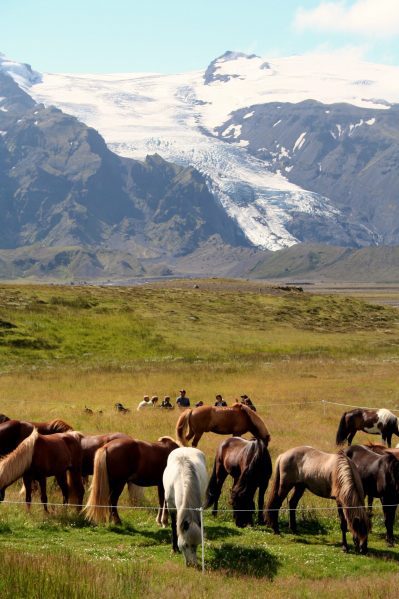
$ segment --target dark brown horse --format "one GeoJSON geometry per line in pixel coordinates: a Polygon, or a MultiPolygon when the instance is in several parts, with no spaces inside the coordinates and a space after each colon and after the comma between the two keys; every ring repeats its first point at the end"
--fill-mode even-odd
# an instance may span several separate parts
{"type": "Polygon", "coordinates": [[[335,499],[337,503],[341,526],[343,550],[348,551],[346,536],[348,526],[352,533],[355,546],[361,553],[367,553],[367,543],[369,527],[369,520],[364,504],[364,496],[362,482],[354,462],[342,451],[337,454],[323,452],[308,446],[302,446],[293,448],[278,456],[276,464],[274,485],[266,507],[265,516],[275,533],[279,533],[278,513],[283,502],[292,489],[295,489],[289,501],[289,523],[291,531],[296,533],[296,508],[306,489],[320,497],[335,499]]]}
{"type": "Polygon", "coordinates": [[[178,419],[176,427],[176,435],[178,440],[181,445],[188,445],[188,443],[193,437],[192,446],[196,447],[204,432],[213,432],[219,434],[228,434],[240,436],[248,431],[255,437],[264,441],[267,447],[270,440],[270,435],[262,419],[252,410],[246,406],[237,403],[230,407],[225,407],[203,406],[196,408],[185,410],[178,419]]]}
{"type": "Polygon", "coordinates": [[[386,531],[386,538],[388,545],[392,546],[394,542],[393,528],[397,506],[399,502],[399,460],[392,454],[393,450],[381,449],[381,446],[371,446],[371,447],[355,445],[345,449],[344,452],[356,465],[362,481],[365,496],[367,496],[369,508],[371,508],[374,497],[380,498],[382,506],[386,531]]]}
{"type": "Polygon", "coordinates": [[[35,427],[41,435],[50,435],[56,433],[66,432],[72,430],[71,426],[62,420],[57,419],[47,422],[43,422],[35,423],[26,421],[14,420],[7,420],[0,424],[0,456],[6,455],[12,451],[26,438],[32,433],[35,427]]]}
{"type": "Polygon", "coordinates": [[[88,476],[93,474],[94,460],[96,451],[110,441],[121,438],[132,439],[129,435],[122,433],[116,432],[100,435],[85,435],[81,437],[82,457],[82,477],[85,478],[88,476]]]}
{"type": "Polygon", "coordinates": [[[68,502],[72,494],[77,504],[81,505],[83,498],[84,490],[81,477],[82,452],[80,442],[81,434],[76,432],[60,433],[46,436],[40,435],[35,428],[32,433],[27,437],[8,455],[0,461],[0,500],[4,499],[4,489],[22,476],[26,492],[26,501],[29,507],[31,500],[32,481],[38,481],[41,489],[41,500],[47,512],[47,505],[46,478],[50,476],[55,477],[62,491],[64,504],[68,502]]]}
{"type": "Polygon", "coordinates": [[[231,437],[220,444],[217,450],[212,474],[207,491],[206,507],[213,507],[212,514],[216,516],[218,509],[218,501],[221,493],[222,487],[227,475],[231,475],[234,481],[231,493],[234,520],[237,526],[242,527],[253,524],[253,515],[255,510],[254,495],[258,488],[258,524],[264,524],[263,510],[264,506],[264,497],[272,472],[272,464],[269,452],[264,441],[256,439],[248,440],[237,437],[231,437]]]}
{"type": "Polygon", "coordinates": [[[84,510],[86,518],[96,523],[105,522],[111,520],[119,524],[121,522],[117,509],[118,500],[126,483],[133,483],[142,487],[157,486],[160,507],[156,522],[161,523],[161,514],[164,502],[164,492],[162,477],[170,452],[179,446],[171,437],[162,437],[155,443],[122,438],[111,441],[99,449],[95,454],[94,469],[90,495],[84,510]]]}
{"type": "Polygon", "coordinates": [[[399,436],[398,418],[390,411],[386,409],[370,410],[372,409],[354,409],[343,414],[340,421],[336,436],[336,445],[342,445],[346,440],[350,446],[357,431],[362,431],[372,434],[380,434],[383,442],[388,444],[388,447],[391,447],[391,441],[393,433],[399,436]]]}

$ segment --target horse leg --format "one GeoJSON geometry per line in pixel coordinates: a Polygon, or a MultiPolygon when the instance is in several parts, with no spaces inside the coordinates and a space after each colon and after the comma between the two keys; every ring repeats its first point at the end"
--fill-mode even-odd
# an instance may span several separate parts
{"type": "Polygon", "coordinates": [[[125,481],[110,481],[110,491],[111,489],[110,498],[110,519],[114,521],[115,524],[121,524],[122,522],[119,515],[117,508],[117,503],[125,485],[125,481]]]}
{"type": "Polygon", "coordinates": [[[392,436],[393,433],[391,431],[390,433],[386,433],[386,441],[388,448],[391,448],[392,436]]]}
{"type": "Polygon", "coordinates": [[[213,504],[212,515],[216,517],[218,513],[218,502],[221,494],[222,488],[228,474],[224,467],[222,466],[217,469],[216,477],[217,483],[216,487],[213,494],[213,504]]]}
{"type": "Polygon", "coordinates": [[[163,484],[161,483],[158,487],[158,491],[159,507],[157,515],[156,522],[160,527],[161,525],[165,528],[168,523],[168,512],[167,507],[165,501],[165,496],[163,484]]]}
{"type": "Polygon", "coordinates": [[[194,438],[192,443],[192,447],[197,447],[198,444],[202,436],[202,433],[195,433],[194,438]]]}
{"type": "Polygon", "coordinates": [[[172,510],[170,514],[171,516],[172,539],[172,547],[174,552],[178,552],[178,541],[177,532],[176,515],[176,511],[172,510]]]}
{"type": "MultiPolygon", "coordinates": [[[[394,546],[394,539],[393,528],[395,517],[396,510],[396,506],[384,506],[384,500],[385,499],[381,498],[381,502],[383,506],[384,519],[386,530],[386,539],[388,546],[394,546]]],[[[392,503],[389,499],[386,503],[392,503]]]]}
{"type": "Polygon", "coordinates": [[[368,498],[368,514],[370,519],[372,518],[373,512],[372,510],[373,502],[374,497],[372,495],[368,495],[367,500],[368,498]]]}
{"type": "Polygon", "coordinates": [[[263,515],[264,507],[264,496],[266,491],[267,485],[262,481],[259,486],[258,491],[258,523],[259,525],[263,525],[265,524],[264,513],[263,515]]]}
{"type": "Polygon", "coordinates": [[[79,514],[83,506],[83,499],[85,490],[82,478],[80,472],[74,469],[70,469],[70,491],[74,492],[76,496],[76,509],[79,514]]]}
{"type": "Polygon", "coordinates": [[[292,484],[280,484],[280,489],[275,492],[267,508],[267,518],[275,534],[280,534],[278,518],[279,514],[279,510],[284,500],[287,496],[293,486],[292,484]]]}
{"type": "Polygon", "coordinates": [[[347,523],[341,504],[337,502],[338,512],[338,513],[340,520],[340,524],[342,535],[342,549],[344,552],[348,552],[348,546],[347,542],[346,535],[348,529],[347,527],[347,523]]]}
{"type": "Polygon", "coordinates": [[[46,477],[43,477],[39,479],[40,492],[41,500],[45,512],[48,513],[48,507],[47,505],[48,501],[47,492],[46,477]]]}
{"type": "Polygon", "coordinates": [[[289,501],[289,526],[292,533],[297,534],[296,517],[296,509],[299,501],[303,495],[306,489],[305,485],[301,484],[297,484],[295,488],[294,492],[289,501]]]}
{"type": "Polygon", "coordinates": [[[31,477],[25,474],[23,477],[23,481],[25,489],[25,500],[27,509],[29,510],[31,506],[32,492],[32,481],[31,477]]]}
{"type": "Polygon", "coordinates": [[[66,471],[63,472],[58,474],[55,477],[60,488],[62,493],[63,499],[63,504],[66,505],[69,501],[69,488],[67,478],[66,471]]]}

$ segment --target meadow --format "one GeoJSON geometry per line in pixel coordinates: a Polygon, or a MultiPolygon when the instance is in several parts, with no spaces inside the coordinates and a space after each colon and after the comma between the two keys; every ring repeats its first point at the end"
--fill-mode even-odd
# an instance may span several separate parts
{"type": "MultiPolygon", "coordinates": [[[[39,420],[61,417],[86,434],[120,430],[140,439],[155,440],[162,435],[173,435],[178,411],[135,411],[144,394],[176,397],[183,386],[192,402],[212,403],[218,392],[230,403],[242,393],[250,395],[271,432],[270,450],[273,460],[281,451],[305,443],[332,452],[339,417],[346,408],[342,404],[399,409],[398,367],[399,357],[399,310],[338,294],[317,295],[257,283],[211,280],[207,281],[178,281],[134,287],[120,287],[4,285],[0,289],[0,411],[11,417],[39,420]],[[116,413],[114,403],[121,402],[132,411],[125,415],[116,413]],[[85,405],[94,411],[93,417],[84,413],[85,405]]],[[[156,527],[154,509],[131,510],[125,493],[121,500],[122,526],[91,526],[71,509],[53,506],[48,517],[37,504],[27,514],[16,483],[7,491],[7,502],[0,506],[0,593],[2,597],[60,598],[189,597],[245,597],[249,595],[281,597],[385,597],[397,594],[399,549],[385,547],[383,521],[377,502],[367,557],[341,553],[340,532],[334,503],[305,494],[299,509],[299,536],[288,533],[286,515],[282,513],[282,536],[276,536],[266,527],[236,529],[227,510],[215,518],[205,512],[205,573],[185,568],[182,556],[171,554],[169,530],[156,527]]],[[[199,442],[211,469],[214,453],[223,437],[208,434],[199,442]]],[[[219,508],[229,510],[229,481],[227,481],[219,508]]],[[[145,492],[145,506],[157,506],[154,488],[145,492]]],[[[50,498],[59,503],[60,493],[50,484],[50,498]]],[[[361,432],[356,438],[363,442],[369,437],[361,432]]]]}

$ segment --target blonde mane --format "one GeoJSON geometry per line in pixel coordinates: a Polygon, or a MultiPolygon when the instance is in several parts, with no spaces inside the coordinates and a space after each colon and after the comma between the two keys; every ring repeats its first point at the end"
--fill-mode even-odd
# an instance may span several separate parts
{"type": "Polygon", "coordinates": [[[39,434],[35,427],[31,434],[18,445],[17,448],[0,460],[0,488],[4,488],[8,486],[23,475],[26,470],[30,467],[33,457],[34,447],[39,434]]]}

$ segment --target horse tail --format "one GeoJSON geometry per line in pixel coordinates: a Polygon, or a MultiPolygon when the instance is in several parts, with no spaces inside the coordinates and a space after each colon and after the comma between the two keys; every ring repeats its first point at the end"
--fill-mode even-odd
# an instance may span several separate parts
{"type": "Polygon", "coordinates": [[[83,510],[85,518],[97,524],[108,521],[109,516],[110,489],[107,464],[107,451],[105,445],[97,450],[95,456],[92,483],[90,489],[90,494],[86,505],[83,510]]]}
{"type": "Polygon", "coordinates": [[[348,430],[346,422],[346,418],[347,412],[346,413],[345,411],[340,420],[338,428],[336,435],[336,445],[338,446],[343,444],[347,438],[348,434],[348,430]]]}
{"type": "Polygon", "coordinates": [[[251,424],[251,431],[255,437],[264,441],[266,448],[270,441],[270,434],[264,422],[260,416],[250,408],[244,405],[240,404],[242,409],[245,411],[251,424]]]}
{"type": "Polygon", "coordinates": [[[9,454],[0,461],[0,489],[7,487],[24,474],[27,469],[31,466],[33,458],[34,448],[39,435],[38,431],[35,427],[31,434],[27,437],[9,454]]]}
{"type": "Polygon", "coordinates": [[[216,475],[217,468],[217,464],[218,456],[216,456],[214,463],[212,474],[209,480],[208,486],[206,492],[206,497],[204,507],[206,509],[210,507],[214,504],[217,493],[218,486],[217,483],[217,473],[216,475]]]}
{"type": "Polygon", "coordinates": [[[190,417],[192,410],[188,409],[183,412],[179,418],[176,425],[176,437],[178,442],[180,446],[188,446],[188,443],[185,437],[186,430],[190,428],[190,417]]]}
{"type": "Polygon", "coordinates": [[[349,528],[353,535],[362,537],[366,537],[370,528],[370,523],[368,515],[364,505],[364,494],[362,482],[358,471],[353,461],[342,450],[337,453],[336,465],[333,472],[332,489],[332,494],[341,505],[349,528]]]}
{"type": "Polygon", "coordinates": [[[259,464],[263,454],[263,450],[264,446],[262,441],[257,439],[258,440],[251,441],[244,451],[248,451],[247,460],[247,465],[241,474],[237,482],[234,486],[231,494],[233,503],[237,497],[255,489],[259,478],[259,464]]]}
{"type": "Polygon", "coordinates": [[[272,487],[264,511],[264,517],[265,521],[269,526],[273,526],[276,518],[276,514],[275,510],[276,500],[280,487],[280,456],[278,456],[276,461],[275,468],[275,474],[272,487]]]}

